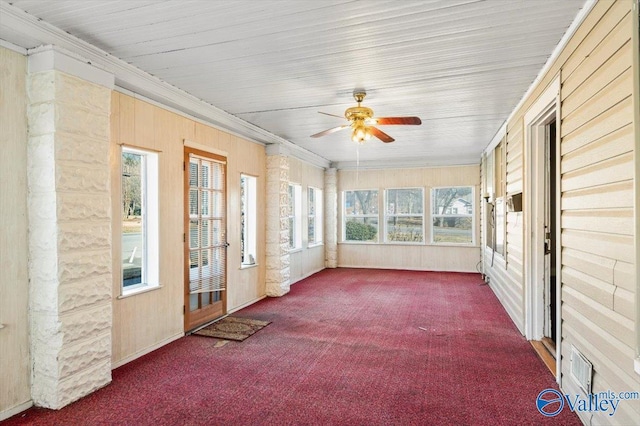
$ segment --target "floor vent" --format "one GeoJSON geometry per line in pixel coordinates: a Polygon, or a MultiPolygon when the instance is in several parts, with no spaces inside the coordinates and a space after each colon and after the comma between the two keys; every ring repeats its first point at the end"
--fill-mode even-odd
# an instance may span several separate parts
{"type": "Polygon", "coordinates": [[[571,376],[573,379],[587,395],[591,394],[591,389],[593,369],[592,363],[588,361],[585,356],[572,346],[571,355],[571,376]]]}

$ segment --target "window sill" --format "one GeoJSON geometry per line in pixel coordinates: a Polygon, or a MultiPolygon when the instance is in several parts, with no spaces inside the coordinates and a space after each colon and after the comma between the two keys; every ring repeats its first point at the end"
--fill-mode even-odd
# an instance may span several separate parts
{"type": "Polygon", "coordinates": [[[161,285],[158,285],[154,286],[149,286],[141,287],[141,288],[129,291],[116,297],[118,300],[126,298],[140,294],[145,293],[159,289],[160,289],[164,286],[161,285]]]}
{"type": "Polygon", "coordinates": [[[301,252],[304,250],[301,248],[296,248],[294,249],[290,249],[289,251],[290,255],[292,253],[296,253],[301,252]]]}
{"type": "Polygon", "coordinates": [[[448,247],[469,248],[474,248],[478,249],[482,247],[481,246],[477,244],[464,244],[458,243],[460,244],[452,243],[429,243],[428,246],[437,247],[448,247]]]}
{"type": "Polygon", "coordinates": [[[242,264],[239,269],[242,270],[247,269],[251,269],[256,267],[260,265],[256,263],[252,264],[242,264]]]}
{"type": "Polygon", "coordinates": [[[428,245],[424,242],[410,242],[394,241],[391,241],[382,243],[380,244],[390,246],[394,245],[405,246],[423,246],[428,245]]]}
{"type": "Polygon", "coordinates": [[[378,242],[372,241],[342,241],[337,244],[356,245],[383,245],[383,244],[378,242]]]}
{"type": "Polygon", "coordinates": [[[337,244],[352,245],[367,245],[390,246],[400,246],[431,247],[447,247],[470,248],[480,248],[479,244],[466,244],[444,243],[417,243],[405,242],[407,243],[399,242],[386,242],[382,243],[376,242],[342,241],[337,244]]]}
{"type": "Polygon", "coordinates": [[[321,247],[325,244],[322,242],[318,243],[316,243],[308,245],[307,248],[312,248],[321,247]]]}

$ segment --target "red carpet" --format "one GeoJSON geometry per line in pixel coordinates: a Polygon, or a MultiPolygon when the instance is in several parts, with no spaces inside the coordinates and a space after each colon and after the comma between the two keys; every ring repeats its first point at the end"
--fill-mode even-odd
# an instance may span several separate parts
{"type": "Polygon", "coordinates": [[[582,424],[567,408],[555,418],[546,418],[537,411],[534,401],[542,389],[557,388],[550,373],[513,325],[491,291],[476,274],[341,269],[326,270],[292,286],[291,293],[282,298],[264,300],[235,314],[273,323],[243,342],[231,342],[216,349],[216,339],[190,335],[114,371],[112,384],[59,411],[33,409],[7,420],[7,425],[29,424],[44,425],[483,425],[582,424]]]}

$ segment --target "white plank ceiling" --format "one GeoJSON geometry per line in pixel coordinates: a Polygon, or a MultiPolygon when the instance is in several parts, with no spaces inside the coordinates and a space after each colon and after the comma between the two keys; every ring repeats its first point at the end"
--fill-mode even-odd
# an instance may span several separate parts
{"type": "MultiPolygon", "coordinates": [[[[318,111],[341,115],[347,107],[355,105],[351,94],[355,88],[365,88],[368,94],[364,104],[374,109],[377,116],[415,115],[423,120],[422,126],[386,126],[382,129],[397,140],[389,145],[373,139],[357,149],[361,164],[386,164],[439,165],[479,163],[481,152],[525,93],[584,4],[584,0],[238,0],[102,0],[12,0],[10,4],[206,102],[345,168],[356,160],[356,144],[350,141],[348,129],[315,140],[309,135],[344,123],[340,118],[322,115],[318,111]]],[[[41,40],[0,31],[0,37],[26,48],[37,47],[41,40]]]]}

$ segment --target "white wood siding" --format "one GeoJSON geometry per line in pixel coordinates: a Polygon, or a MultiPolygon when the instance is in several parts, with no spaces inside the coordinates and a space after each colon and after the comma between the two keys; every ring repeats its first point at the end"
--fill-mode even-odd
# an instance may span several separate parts
{"type": "MultiPolygon", "coordinates": [[[[512,116],[507,125],[507,195],[523,190],[524,159],[531,153],[523,152],[524,130],[523,115],[558,72],[561,76],[560,105],[561,168],[562,290],[562,386],[565,391],[579,393],[577,386],[570,377],[569,345],[574,345],[594,364],[593,391],[640,391],[640,378],[633,366],[637,346],[638,308],[636,304],[637,285],[634,274],[636,270],[634,197],[635,161],[634,142],[638,135],[633,126],[634,114],[634,84],[638,70],[632,70],[633,54],[632,45],[633,21],[630,1],[603,1],[597,3],[532,94],[512,116]]],[[[492,287],[518,327],[524,322],[523,217],[521,213],[508,213],[506,262],[495,262],[491,269],[485,257],[485,271],[491,278],[492,287]]],[[[640,417],[640,404],[636,401],[622,401],[614,418],[596,412],[592,421],[584,414],[583,421],[599,424],[635,424],[640,417]]]]}
{"type": "Polygon", "coordinates": [[[2,187],[0,194],[0,381],[0,420],[16,413],[31,401],[30,390],[30,358],[28,306],[29,286],[28,282],[27,195],[27,114],[26,75],[27,65],[26,58],[22,55],[0,47],[0,123],[0,137],[2,153],[0,157],[0,180],[2,187]]]}
{"type": "MultiPolygon", "coordinates": [[[[489,284],[520,331],[524,334],[524,312],[523,225],[524,220],[522,212],[506,212],[506,224],[505,255],[494,254],[483,244],[485,252],[484,263],[485,274],[489,277],[489,284]]],[[[506,146],[506,173],[505,180],[507,197],[523,191],[523,148],[524,144],[522,126],[511,125],[507,127],[506,146]]]]}
{"type": "MultiPolygon", "coordinates": [[[[561,100],[562,244],[563,248],[562,277],[563,352],[568,353],[571,345],[576,346],[594,365],[593,391],[620,390],[640,390],[640,377],[632,371],[637,343],[635,329],[637,319],[635,301],[637,288],[628,275],[618,276],[616,270],[633,270],[635,261],[634,234],[634,141],[633,118],[632,21],[631,2],[618,2],[601,6],[592,13],[598,13],[611,6],[571,54],[561,69],[561,100]]],[[[640,418],[640,403],[636,401],[622,401],[614,419],[597,412],[594,423],[603,424],[612,423],[631,424],[640,418]]],[[[569,377],[570,364],[566,358],[563,364],[563,382],[569,388],[573,386],[569,377]]]]}
{"type": "MultiPolygon", "coordinates": [[[[383,199],[383,190],[390,188],[417,187],[425,188],[425,245],[397,244],[375,244],[339,243],[338,256],[338,266],[343,267],[359,267],[389,269],[433,270],[437,271],[478,272],[480,259],[480,228],[479,224],[481,204],[480,199],[480,173],[479,166],[471,166],[405,169],[363,170],[339,170],[338,175],[338,242],[342,241],[342,193],[347,190],[366,189],[379,189],[379,200],[383,199]],[[465,246],[430,244],[430,188],[443,186],[473,186],[475,191],[475,215],[476,224],[475,235],[476,245],[465,246]]],[[[379,211],[384,211],[380,206],[379,211]]]]}

